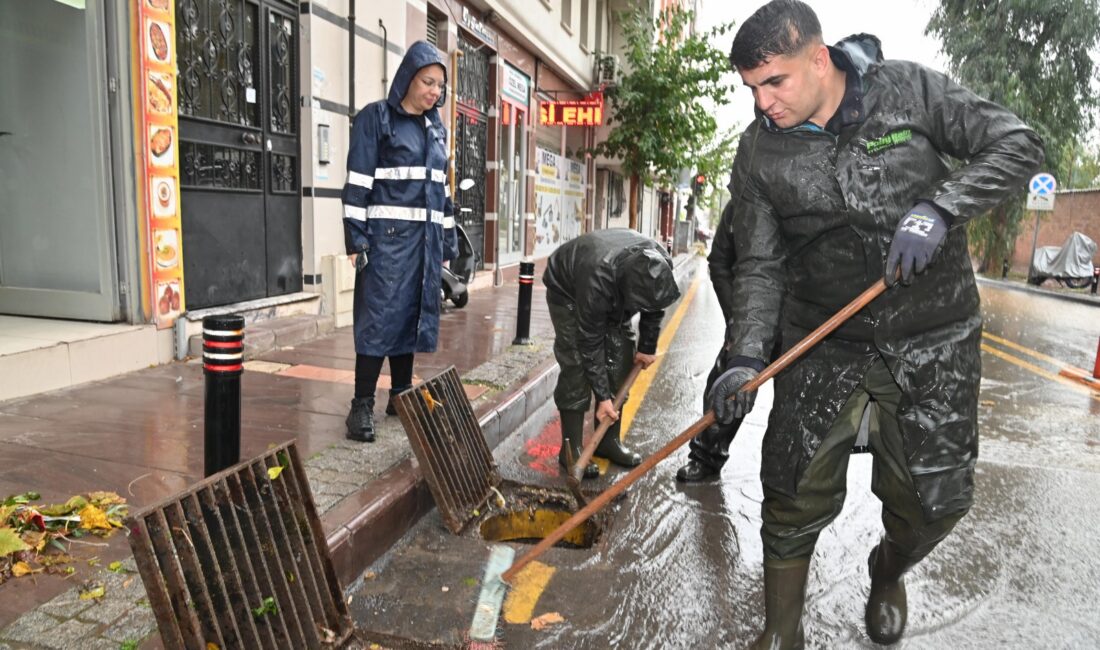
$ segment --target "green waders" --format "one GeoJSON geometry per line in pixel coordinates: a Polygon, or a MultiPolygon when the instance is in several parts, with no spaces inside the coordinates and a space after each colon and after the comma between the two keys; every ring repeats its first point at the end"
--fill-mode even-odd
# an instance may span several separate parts
{"type": "MultiPolygon", "coordinates": [[[[584,446],[581,441],[584,414],[592,403],[592,388],[586,377],[579,352],[576,346],[578,328],[575,304],[548,300],[549,311],[555,332],[554,352],[560,371],[554,394],[555,403],[562,416],[563,451],[560,460],[564,460],[565,445],[570,445],[575,452],[574,461],[584,446]],[[581,412],[578,418],[574,412],[581,412]]],[[[635,349],[634,333],[628,324],[609,325],[604,341],[607,363],[606,373],[611,390],[616,392],[631,370],[635,349]]],[[[605,457],[619,465],[634,466],[640,462],[640,457],[622,446],[619,438],[621,427],[617,424],[610,429],[596,451],[596,456],[605,457]]],[[[594,464],[585,469],[584,477],[593,477],[594,464]]]]}
{"type": "MultiPolygon", "coordinates": [[[[869,440],[873,459],[872,490],[882,503],[883,538],[870,557],[872,588],[866,611],[869,635],[877,641],[886,642],[900,638],[906,619],[905,595],[902,575],[931,551],[966,513],[962,511],[934,521],[926,520],[907,466],[896,414],[902,393],[881,357],[877,357],[841,410],[803,474],[793,498],[764,486],[761,536],[763,541],[766,573],[768,565],[801,559],[808,563],[820,533],[841,511],[846,493],[846,477],[849,457],[865,409],[869,402],[877,425],[871,427],[869,440]]],[[[784,585],[786,593],[798,593],[798,585],[784,585]]],[[[774,627],[770,614],[765,634],[774,627]]],[[[788,431],[773,435],[789,435],[788,431]]]]}

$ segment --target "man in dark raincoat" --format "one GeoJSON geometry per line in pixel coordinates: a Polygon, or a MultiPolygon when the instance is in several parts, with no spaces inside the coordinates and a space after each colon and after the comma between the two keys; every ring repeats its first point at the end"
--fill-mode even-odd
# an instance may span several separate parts
{"type": "MultiPolygon", "coordinates": [[[[594,453],[622,467],[633,467],[641,462],[640,456],[622,445],[619,415],[613,405],[614,395],[635,362],[647,367],[654,362],[663,312],[680,294],[673,275],[671,259],[658,243],[633,230],[611,229],[585,234],[564,244],[551,254],[543,278],[547,291],[547,302],[555,333],[554,354],[561,370],[553,398],[561,416],[562,446],[558,461],[566,468],[580,456],[585,415],[593,393],[596,397],[595,420],[615,420],[594,453]],[[639,333],[636,350],[631,320],[639,312],[639,333]]],[[[589,479],[598,475],[597,465],[591,464],[585,468],[584,476],[589,479]]]]}
{"type": "Polygon", "coordinates": [[[387,100],[370,103],[358,113],[353,124],[347,164],[348,176],[343,192],[345,247],[357,270],[354,294],[354,337],[357,356],[355,394],[347,420],[347,438],[369,442],[374,440],[373,409],[376,386],[383,360],[389,356],[392,381],[390,397],[412,386],[413,353],[435,351],[438,337],[442,262],[455,257],[457,249],[448,175],[446,132],[437,109],[445,103],[446,68],[444,58],[436,47],[422,40],[411,45],[395,74],[387,100]]]}
{"type": "Polygon", "coordinates": [[[728,369],[716,382],[712,397],[717,417],[729,421],[750,409],[755,393],[736,392],[762,369],[778,335],[783,346],[793,345],[884,275],[891,288],[775,378],[775,398],[762,448],[765,629],[755,647],[802,647],[801,619],[807,572],[818,534],[842,509],[848,458],[865,405],[871,404],[877,423],[869,436],[874,466],[872,489],[882,502],[885,534],[869,556],[871,587],[865,612],[868,635],[877,643],[893,643],[902,636],[907,615],[903,573],[927,555],[966,513],[973,502],[981,328],[979,299],[968,253],[965,225],[1020,189],[1044,157],[1037,135],[1006,109],[979,98],[941,74],[907,61],[883,61],[878,38],[860,34],[826,48],[815,13],[798,0],[774,0],[745,21],[735,38],[729,59],[754,96],[758,115],[740,139],[731,182],[735,211],[734,311],[726,337],[728,369]],[[952,169],[947,156],[964,162],[952,169]]]}
{"type": "MultiPolygon", "coordinates": [[[[717,477],[729,457],[728,450],[742,420],[736,419],[729,423],[716,422],[690,441],[689,461],[676,472],[677,481],[688,483],[700,482],[717,477]]],[[[733,205],[732,200],[724,207],[707,260],[711,282],[723,315],[723,321],[728,324],[733,314],[733,269],[735,257],[732,235],[733,205]]],[[[709,395],[715,381],[726,369],[726,350],[723,346],[706,381],[704,393],[709,395]]]]}

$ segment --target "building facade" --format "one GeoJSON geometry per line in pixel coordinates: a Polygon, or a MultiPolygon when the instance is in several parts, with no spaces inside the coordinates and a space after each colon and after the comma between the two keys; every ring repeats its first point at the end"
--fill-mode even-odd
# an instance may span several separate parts
{"type": "MultiPolygon", "coordinates": [[[[443,113],[452,135],[455,179],[473,178],[474,188],[456,194],[460,220],[480,256],[479,284],[499,281],[525,257],[542,257],[585,230],[623,225],[624,184],[612,161],[598,163],[584,152],[598,141],[599,127],[590,121],[544,123],[541,107],[598,101],[600,87],[615,81],[616,70],[597,65],[618,47],[614,13],[632,6],[631,0],[311,0],[4,0],[0,5],[0,165],[0,313],[105,322],[156,323],[166,336],[181,317],[206,311],[309,299],[341,324],[350,323],[353,276],[343,250],[341,197],[351,120],[364,105],[384,98],[406,48],[417,40],[429,40],[448,56],[451,101],[443,113]]],[[[660,220],[656,196],[644,202],[640,229],[654,235],[660,220]]]]}

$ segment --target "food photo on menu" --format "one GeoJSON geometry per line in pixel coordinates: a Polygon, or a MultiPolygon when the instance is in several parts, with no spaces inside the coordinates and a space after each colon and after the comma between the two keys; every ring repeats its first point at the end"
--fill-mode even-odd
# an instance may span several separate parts
{"type": "Polygon", "coordinates": [[[150,111],[167,114],[172,112],[172,83],[171,76],[167,74],[149,71],[147,79],[147,99],[150,111]]]}
{"type": "Polygon", "coordinates": [[[153,177],[151,180],[151,194],[153,198],[152,203],[154,216],[161,218],[173,217],[176,213],[175,206],[175,182],[173,177],[153,177]]]}
{"type": "Polygon", "coordinates": [[[178,235],[176,230],[156,230],[154,234],[154,257],[158,268],[165,269],[173,268],[178,265],[179,257],[178,235]]]}
{"type": "Polygon", "coordinates": [[[178,281],[158,282],[157,295],[159,296],[157,306],[157,313],[161,316],[167,316],[179,312],[181,305],[181,300],[178,281]]]}
{"type": "Polygon", "coordinates": [[[170,33],[168,27],[165,23],[149,20],[147,24],[148,53],[155,61],[162,62],[168,62],[169,58],[169,47],[168,34],[170,33]]]}
{"type": "Polygon", "coordinates": [[[174,139],[172,127],[154,125],[150,127],[149,138],[149,149],[152,159],[152,163],[156,166],[169,166],[174,163],[173,146],[174,139]]]}

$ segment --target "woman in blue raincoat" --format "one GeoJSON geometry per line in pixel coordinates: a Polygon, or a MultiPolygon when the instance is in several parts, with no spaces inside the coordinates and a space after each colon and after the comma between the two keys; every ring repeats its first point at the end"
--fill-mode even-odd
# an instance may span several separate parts
{"type": "MultiPolygon", "coordinates": [[[[367,442],[374,441],[374,396],[383,361],[388,356],[392,381],[390,397],[412,386],[414,352],[434,352],[438,337],[442,263],[457,256],[452,203],[448,183],[447,134],[438,110],[446,101],[446,68],[441,52],[423,40],[411,45],[396,73],[387,99],[366,105],[354,119],[347,162],[348,177],[343,190],[345,249],[356,269],[354,296],[354,333],[356,354],[355,393],[346,422],[348,439],[367,442]]],[[[385,412],[394,414],[391,403],[385,412]]]]}

